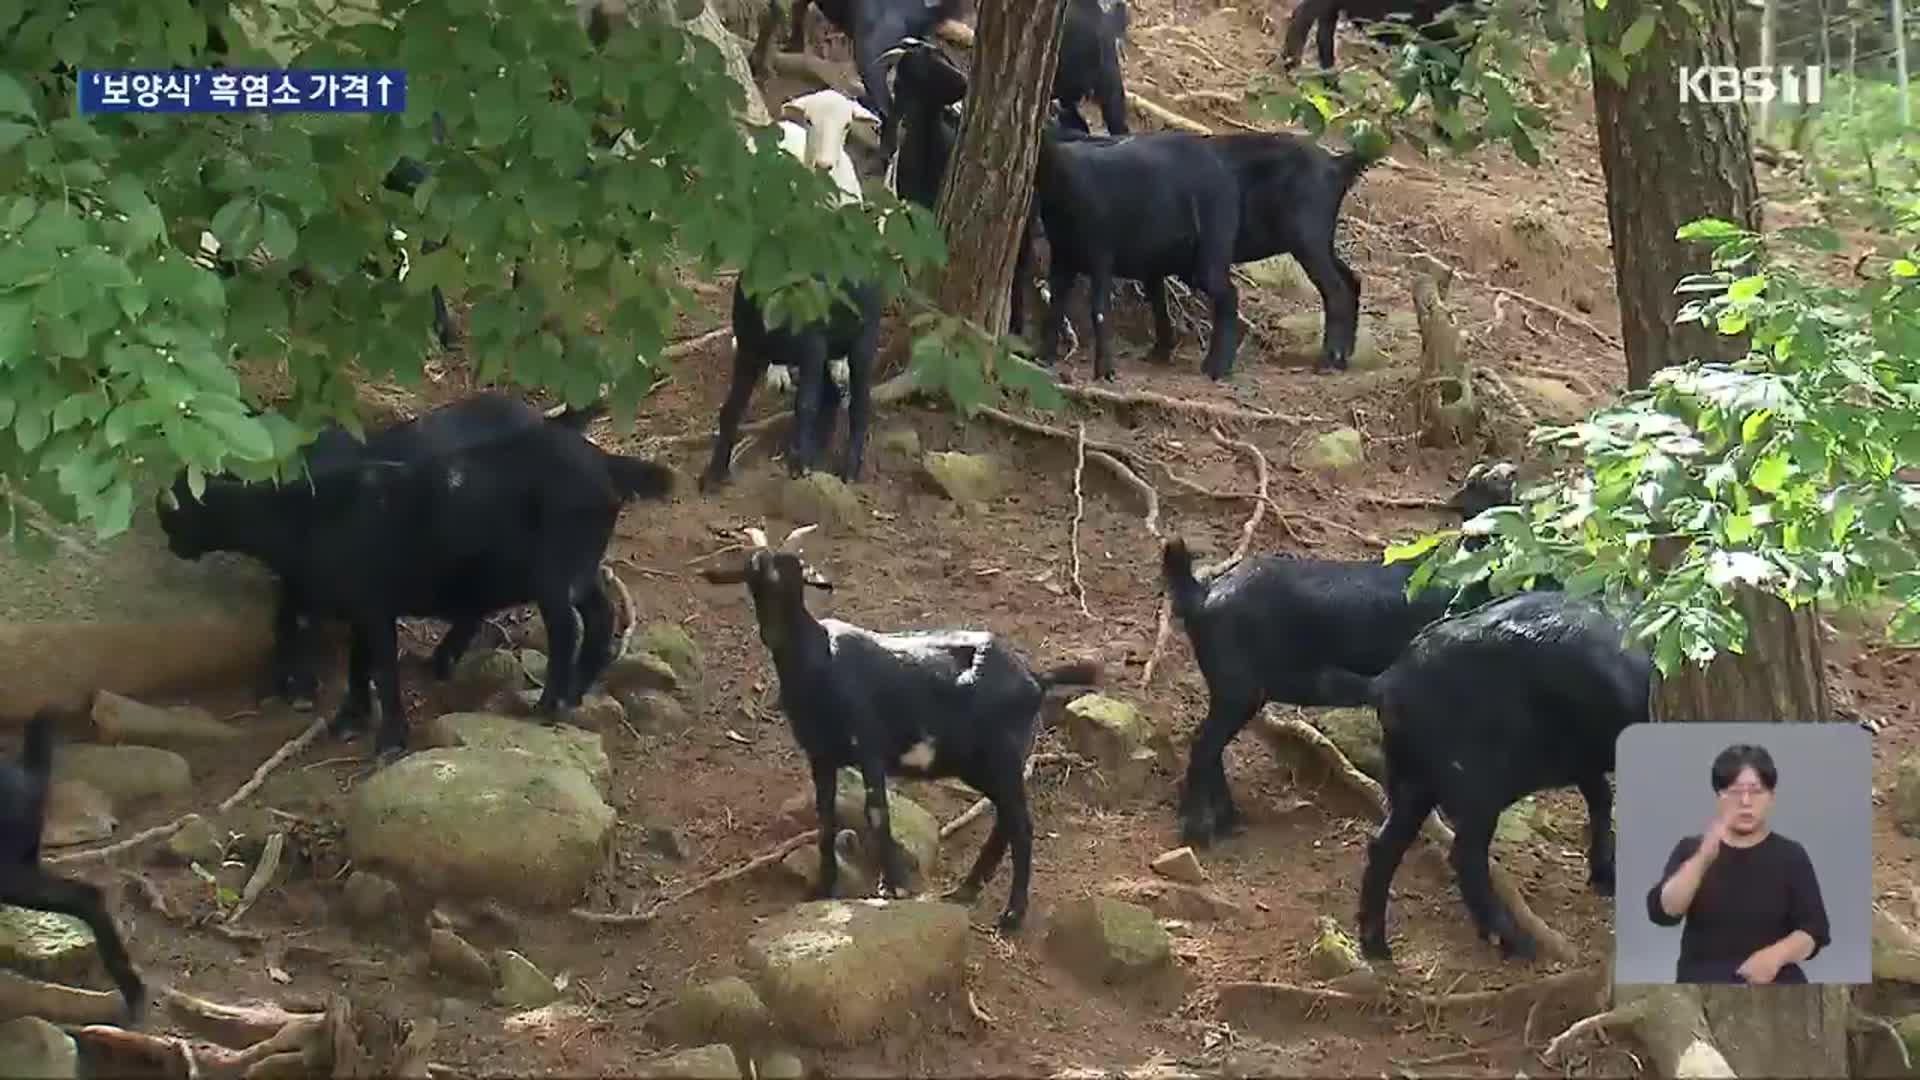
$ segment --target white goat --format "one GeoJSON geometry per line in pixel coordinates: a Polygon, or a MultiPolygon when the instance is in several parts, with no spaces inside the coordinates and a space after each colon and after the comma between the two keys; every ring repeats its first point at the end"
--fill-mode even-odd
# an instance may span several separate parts
{"type": "MultiPolygon", "coordinates": [[[[881,122],[875,114],[841,92],[828,88],[791,98],[781,106],[782,119],[778,123],[781,149],[811,168],[827,171],[839,189],[840,203],[864,201],[859,176],[844,148],[848,132],[855,121],[877,128],[881,122]]],[[[793,376],[787,367],[777,364],[768,368],[762,382],[770,391],[790,395],[793,376]]],[[[830,377],[844,392],[848,381],[848,365],[843,358],[830,363],[830,377]]]]}

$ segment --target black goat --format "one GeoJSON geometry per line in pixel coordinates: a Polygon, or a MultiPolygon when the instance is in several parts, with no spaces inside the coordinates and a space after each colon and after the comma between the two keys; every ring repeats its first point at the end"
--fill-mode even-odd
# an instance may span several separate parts
{"type": "MultiPolygon", "coordinates": [[[[822,14],[852,42],[855,63],[864,91],[858,101],[881,117],[879,136],[881,160],[891,159],[896,146],[898,123],[881,55],[908,38],[921,39],[942,22],[958,17],[962,0],[793,0],[787,51],[804,50],[805,15],[809,5],[818,6],[822,14]]],[[[770,5],[765,19],[774,19],[774,5],[770,5]]]]}
{"type": "Polygon", "coordinates": [[[1629,725],[1648,720],[1652,665],[1645,653],[1627,647],[1619,624],[1595,606],[1559,592],[1528,592],[1504,597],[1468,613],[1440,620],[1419,633],[1390,668],[1360,685],[1380,720],[1388,816],[1369,843],[1359,902],[1359,941],[1366,957],[1390,960],[1385,921],[1389,886],[1401,860],[1429,813],[1438,807],[1457,834],[1449,856],[1461,895],[1482,940],[1497,937],[1503,956],[1532,958],[1537,944],[1513,919],[1493,891],[1487,854],[1500,813],[1532,792],[1577,785],[1589,814],[1589,880],[1597,893],[1611,896],[1614,885],[1611,786],[1617,736],[1629,725]]]}
{"type": "MultiPolygon", "coordinates": [[[[336,424],[325,428],[301,456],[306,476],[292,482],[284,494],[288,501],[317,493],[311,483],[330,482],[370,462],[414,462],[449,454],[471,445],[549,421],[542,413],[518,399],[487,391],[370,433],[364,442],[336,424]]],[[[317,694],[318,678],[301,656],[301,621],[313,608],[298,582],[283,578],[279,582],[275,631],[275,656],[269,692],[297,705],[309,704],[317,694]]],[[[478,632],[482,618],[455,619],[432,654],[432,668],[435,678],[445,681],[478,632]]],[[[566,409],[550,420],[578,431],[606,409],[598,403],[583,409],[566,409]]],[[[175,549],[185,557],[197,557],[190,542],[175,549]]]]}
{"type": "Polygon", "coordinates": [[[945,898],[971,905],[1011,845],[1014,869],[1008,903],[996,923],[1003,933],[1017,930],[1027,911],[1033,829],[1025,792],[1024,765],[1032,747],[1044,693],[1055,685],[1095,685],[1100,671],[1095,663],[1071,663],[1036,675],[1002,638],[985,631],[875,632],[836,619],[816,620],[805,607],[804,587],[832,588],[831,583],[795,551],[796,543],[815,526],[794,529],[776,550],[759,530],[746,530],[753,546],[739,567],[703,569],[702,576],[714,584],[748,583],[760,635],[776,666],[782,705],[799,747],[808,759],[820,822],[818,897],[832,896],[838,869],[835,856],[837,769],[857,764],[865,783],[867,825],[881,847],[882,891],[900,895],[907,877],[900,850],[892,838],[886,793],[888,774],[927,779],[955,777],[979,791],[995,806],[995,824],[970,872],[945,898]]]}
{"type": "MultiPolygon", "coordinates": [[[[1446,613],[1456,594],[1436,585],[1410,600],[1406,591],[1417,564],[1265,555],[1245,559],[1219,577],[1201,583],[1193,573],[1193,557],[1183,539],[1175,536],[1163,546],[1162,571],[1173,615],[1184,628],[1208,689],[1208,713],[1193,738],[1179,812],[1183,842],[1202,847],[1236,829],[1241,819],[1226,780],[1223,756],[1226,748],[1266,701],[1312,707],[1359,706],[1366,701],[1357,679],[1384,671],[1421,629],[1446,613]]],[[[1511,496],[1512,466],[1498,467],[1493,479],[1477,466],[1451,504],[1460,509],[1511,496]]],[[[1478,596],[1464,589],[1460,606],[1490,596],[1480,583],[1478,596]]]]}
{"type": "Polygon", "coordinates": [[[721,408],[710,461],[698,484],[702,492],[714,491],[729,481],[731,453],[741,420],[757,383],[773,363],[787,366],[794,375],[794,414],[787,457],[788,474],[797,477],[812,469],[832,438],[842,394],[828,370],[830,361],[844,357],[848,367],[847,392],[848,436],[836,474],[847,483],[856,482],[862,465],[870,411],[870,382],[885,300],[877,284],[864,283],[847,284],[848,301],[835,301],[826,318],[798,330],[769,327],[760,308],[737,281],[732,300],[733,366],[728,394],[721,408]]]}
{"type": "Polygon", "coordinates": [[[0,882],[0,903],[79,918],[90,930],[105,967],[119,989],[129,1024],[137,1024],[146,1009],[146,990],[127,953],[124,942],[105,906],[101,890],[93,884],[52,874],[41,865],[40,853],[51,774],[56,716],[51,710],[40,710],[26,726],[23,752],[19,760],[0,763],[0,882]]]}
{"type": "Polygon", "coordinates": [[[613,609],[597,576],[620,509],[631,498],[663,499],[672,489],[672,470],[645,460],[604,452],[566,422],[513,427],[442,450],[399,460],[363,458],[351,466],[281,488],[214,479],[195,502],[183,476],[159,501],[159,514],[174,554],[187,559],[218,549],[248,554],[268,565],[311,613],[344,619],[353,627],[347,692],[333,721],[334,732],[348,736],[366,726],[374,677],[380,682],[382,721],[375,749],[383,755],[404,751],[407,728],[398,688],[396,618],[407,616],[439,617],[454,622],[443,648],[456,639],[460,627],[507,607],[537,603],[546,626],[550,652],[547,680],[537,709],[554,721],[565,717],[611,660],[613,609]]]}
{"type": "Polygon", "coordinates": [[[1463,50],[1471,45],[1471,23],[1480,18],[1481,10],[1476,0],[1302,0],[1289,16],[1282,49],[1282,67],[1289,72],[1297,68],[1309,32],[1317,25],[1316,53],[1322,70],[1331,70],[1335,64],[1334,41],[1336,24],[1343,13],[1354,23],[1367,24],[1374,39],[1390,49],[1403,41],[1408,30],[1430,42],[1463,50]],[[1398,30],[1377,24],[1399,24],[1398,30]],[[1457,8],[1452,17],[1445,17],[1450,8],[1457,8]]]}

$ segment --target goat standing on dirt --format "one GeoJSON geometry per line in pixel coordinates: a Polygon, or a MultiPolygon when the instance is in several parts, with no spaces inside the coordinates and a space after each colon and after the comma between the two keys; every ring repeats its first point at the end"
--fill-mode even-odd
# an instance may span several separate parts
{"type": "Polygon", "coordinates": [[[1343,13],[1350,21],[1368,26],[1375,40],[1390,49],[1404,41],[1406,29],[1430,42],[1458,49],[1471,44],[1471,23],[1482,17],[1478,3],[1468,0],[1302,0],[1288,18],[1282,50],[1282,69],[1291,72],[1297,68],[1308,34],[1317,25],[1317,55],[1321,69],[1331,71],[1335,64],[1334,41],[1336,24],[1343,13]],[[1457,8],[1452,18],[1442,18],[1450,8],[1457,8]]]}
{"type": "Polygon", "coordinates": [[[882,893],[902,896],[907,870],[891,830],[886,790],[888,774],[921,779],[956,777],[990,799],[996,811],[992,830],[965,880],[943,898],[970,905],[1011,845],[1014,870],[1008,902],[996,925],[1004,933],[1016,932],[1027,911],[1033,831],[1023,776],[1044,695],[1053,685],[1093,686],[1100,670],[1091,662],[1069,663],[1037,675],[997,634],[971,630],[879,633],[835,619],[817,620],[806,610],[804,588],[832,589],[832,584],[794,550],[813,525],[795,528],[776,550],[759,529],[746,530],[752,546],[742,566],[701,570],[710,584],[748,584],[760,635],[775,664],[783,709],[810,767],[819,818],[819,898],[832,896],[838,869],[835,851],[838,769],[857,764],[864,781],[867,825],[881,851],[882,893]]]}
{"type": "Polygon", "coordinates": [[[40,852],[52,767],[55,715],[48,709],[36,713],[26,726],[24,749],[18,761],[0,763],[0,881],[0,903],[79,918],[90,930],[103,963],[121,993],[129,1025],[137,1024],[145,1011],[146,990],[128,955],[123,941],[104,904],[101,890],[90,883],[55,875],[40,865],[40,852]]]}

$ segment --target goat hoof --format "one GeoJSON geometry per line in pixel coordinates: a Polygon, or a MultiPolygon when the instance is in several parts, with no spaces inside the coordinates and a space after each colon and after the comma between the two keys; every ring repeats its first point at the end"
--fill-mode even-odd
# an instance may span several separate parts
{"type": "Polygon", "coordinates": [[[407,747],[403,744],[398,745],[385,745],[377,746],[374,756],[374,761],[378,767],[384,767],[392,764],[407,754],[407,747]]]}
{"type": "Polygon", "coordinates": [[[1517,932],[1511,936],[1501,935],[1500,949],[1504,958],[1510,960],[1533,961],[1537,955],[1537,946],[1531,937],[1522,932],[1517,932]]]}
{"type": "Polygon", "coordinates": [[[702,475],[697,482],[698,489],[702,494],[717,491],[727,485],[728,478],[723,475],[709,472],[702,475]]]}
{"type": "Polygon", "coordinates": [[[1382,964],[1392,964],[1392,954],[1384,934],[1376,936],[1363,933],[1360,938],[1360,950],[1364,959],[1382,964]]]}
{"type": "Polygon", "coordinates": [[[1590,885],[1595,894],[1604,897],[1613,897],[1615,890],[1615,882],[1611,875],[1597,876],[1590,878],[1590,885]]]}
{"type": "Polygon", "coordinates": [[[1009,909],[1001,914],[997,919],[995,925],[997,931],[1003,936],[1011,936],[1019,932],[1024,920],[1024,912],[1009,909]]]}

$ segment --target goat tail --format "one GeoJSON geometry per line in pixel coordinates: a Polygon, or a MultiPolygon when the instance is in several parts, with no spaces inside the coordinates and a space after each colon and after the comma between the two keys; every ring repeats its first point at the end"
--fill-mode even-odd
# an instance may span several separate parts
{"type": "Polygon", "coordinates": [[[603,452],[610,474],[623,499],[639,498],[656,500],[666,498],[674,489],[674,472],[669,466],[631,456],[603,452]]]}
{"type": "Polygon", "coordinates": [[[1193,557],[1183,537],[1175,536],[1164,542],[1162,554],[1162,572],[1173,615],[1184,623],[1198,612],[1207,592],[1206,586],[1195,578],[1193,567],[1193,557]]]}
{"type": "Polygon", "coordinates": [[[44,779],[51,773],[55,731],[58,719],[52,709],[42,709],[34,714],[25,729],[25,739],[21,762],[24,769],[31,774],[44,779]]]}
{"type": "Polygon", "coordinates": [[[1079,660],[1059,665],[1035,676],[1044,691],[1057,686],[1097,686],[1102,673],[1102,666],[1097,660],[1079,660]]]}

